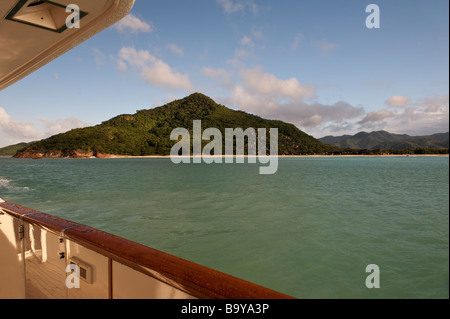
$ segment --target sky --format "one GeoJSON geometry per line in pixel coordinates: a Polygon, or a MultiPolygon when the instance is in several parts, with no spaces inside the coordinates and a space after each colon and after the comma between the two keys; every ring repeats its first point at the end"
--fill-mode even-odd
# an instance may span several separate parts
{"type": "Polygon", "coordinates": [[[162,1],[136,0],[134,7],[125,18],[20,81],[0,92],[0,147],[17,143],[37,140],[75,128],[96,125],[120,114],[132,114],[141,109],[149,109],[189,95],[197,91],[230,108],[291,123],[316,138],[381,130],[399,134],[424,135],[449,131],[449,2],[445,0],[341,0],[166,0],[162,1]],[[367,28],[376,22],[373,11],[365,12],[370,3],[379,7],[379,28],[367,28]]]}

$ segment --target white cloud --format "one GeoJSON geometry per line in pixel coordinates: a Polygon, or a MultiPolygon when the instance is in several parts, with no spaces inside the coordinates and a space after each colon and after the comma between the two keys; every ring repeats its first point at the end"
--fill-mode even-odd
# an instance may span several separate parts
{"type": "Polygon", "coordinates": [[[184,55],[183,49],[172,43],[167,45],[168,49],[173,53],[177,55],[182,56],[184,55]]]}
{"type": "Polygon", "coordinates": [[[147,64],[151,63],[155,63],[157,60],[157,58],[151,55],[148,51],[142,50],[137,51],[135,48],[129,47],[122,47],[118,55],[119,57],[129,63],[131,66],[136,67],[144,68],[147,64]]]}
{"type": "Polygon", "coordinates": [[[217,3],[222,6],[223,9],[225,13],[229,14],[233,13],[240,12],[244,11],[245,7],[243,4],[238,1],[234,2],[233,0],[217,0],[217,3]]]}
{"type": "Polygon", "coordinates": [[[239,48],[235,50],[235,53],[233,58],[228,60],[227,63],[234,67],[238,67],[243,65],[243,60],[247,59],[252,56],[252,52],[249,50],[243,48],[239,48]]]}
{"type": "Polygon", "coordinates": [[[299,33],[294,37],[293,42],[291,47],[293,51],[296,51],[299,47],[301,43],[301,42],[304,38],[304,36],[300,33],[299,33]]]}
{"type": "Polygon", "coordinates": [[[254,15],[258,15],[262,8],[261,6],[257,4],[252,0],[217,0],[217,2],[223,9],[226,14],[232,14],[240,12],[240,13],[244,13],[248,11],[254,15]]]}
{"type": "MultiPolygon", "coordinates": [[[[168,64],[152,55],[148,51],[142,50],[137,51],[137,50],[131,47],[123,47],[119,53],[119,57],[124,63],[127,62],[131,66],[140,70],[140,76],[149,83],[156,86],[166,88],[181,89],[189,91],[193,88],[188,75],[175,72],[168,64]]],[[[125,69],[124,64],[118,65],[122,70],[125,69]]]]}
{"type": "Polygon", "coordinates": [[[431,114],[423,112],[423,111],[411,108],[387,121],[385,128],[389,131],[395,133],[402,133],[414,135],[423,135],[448,132],[449,130],[449,115],[448,108],[440,114],[431,114]]]}
{"type": "Polygon", "coordinates": [[[207,76],[213,78],[228,78],[231,76],[231,72],[227,70],[221,68],[203,67],[201,70],[202,73],[207,76]]]}
{"type": "Polygon", "coordinates": [[[386,100],[385,103],[388,106],[392,108],[403,108],[407,105],[410,100],[411,99],[407,96],[403,96],[397,95],[398,96],[393,96],[386,100]]]}
{"type": "Polygon", "coordinates": [[[252,39],[250,37],[246,36],[244,36],[241,40],[241,45],[244,46],[253,47],[254,44],[252,39]]]}
{"type": "Polygon", "coordinates": [[[227,60],[227,64],[231,65],[233,67],[238,67],[243,66],[243,60],[244,60],[252,56],[252,52],[249,49],[245,48],[236,48],[235,51],[233,58],[227,60]]]}
{"type": "Polygon", "coordinates": [[[17,121],[11,118],[11,116],[0,106],[0,147],[1,147],[22,142],[26,142],[38,140],[49,137],[56,134],[63,133],[75,128],[79,128],[89,126],[90,124],[83,122],[75,117],[71,117],[64,119],[51,120],[44,118],[38,118],[44,124],[44,133],[36,130],[30,123],[17,121]]]}
{"type": "MultiPolygon", "coordinates": [[[[247,68],[244,60],[253,56],[256,36],[243,36],[240,40],[240,45],[235,51],[233,58],[226,62],[232,67],[228,69],[210,67],[202,69],[202,74],[214,80],[223,90],[219,97],[214,97],[217,101],[231,107],[271,119],[278,119],[295,125],[309,134],[319,137],[335,133],[352,134],[362,130],[376,130],[383,129],[396,133],[408,133],[417,135],[448,131],[449,115],[448,107],[449,95],[428,97],[411,104],[409,96],[393,96],[386,100],[387,109],[374,110],[369,112],[361,105],[352,105],[344,101],[324,104],[318,102],[315,87],[309,84],[304,84],[294,77],[284,79],[265,71],[262,67],[247,68]]],[[[312,43],[323,53],[329,53],[338,48],[338,45],[325,41],[312,43]]],[[[292,50],[296,50],[304,37],[299,33],[294,38],[292,50]]],[[[384,80],[383,87],[388,84],[384,80]]],[[[366,83],[371,85],[375,83],[366,83]]]]}
{"type": "Polygon", "coordinates": [[[273,95],[282,99],[285,98],[297,101],[303,100],[305,98],[314,98],[314,88],[311,86],[302,86],[296,78],[292,78],[285,80],[277,78],[275,75],[263,72],[262,68],[255,68],[253,69],[245,69],[241,70],[240,74],[247,89],[251,92],[263,95],[273,95]]]}
{"type": "Polygon", "coordinates": [[[265,72],[260,68],[242,69],[235,74],[235,79],[233,83],[233,72],[229,70],[209,68],[203,68],[202,73],[214,79],[228,91],[229,96],[217,98],[220,103],[271,119],[279,119],[296,125],[301,129],[309,129],[327,125],[331,123],[344,125],[351,120],[355,121],[365,113],[361,107],[355,107],[345,102],[338,102],[332,105],[326,105],[306,100],[315,99],[315,91],[313,85],[302,85],[296,78],[280,79],[276,75],[265,72]]]}
{"type": "Polygon", "coordinates": [[[203,67],[201,70],[202,74],[211,78],[219,82],[223,87],[227,88],[231,88],[234,86],[232,78],[233,77],[232,72],[221,68],[203,67]]]}
{"type": "Polygon", "coordinates": [[[128,68],[126,63],[122,60],[118,60],[117,63],[117,70],[121,72],[126,72],[128,68]]]}
{"type": "Polygon", "coordinates": [[[258,40],[262,40],[266,37],[264,37],[264,32],[263,30],[258,28],[259,29],[254,28],[251,32],[251,34],[253,38],[253,39],[258,40]]]}
{"type": "Polygon", "coordinates": [[[45,128],[45,136],[51,136],[56,134],[63,133],[76,128],[81,128],[86,127],[92,124],[86,123],[75,117],[71,117],[64,119],[60,119],[52,120],[40,117],[39,120],[44,124],[45,128]]]}
{"type": "Polygon", "coordinates": [[[15,121],[6,111],[6,110],[0,107],[0,127],[1,139],[0,144],[4,144],[4,141],[11,141],[18,142],[29,141],[41,138],[42,134],[35,130],[30,123],[26,122],[15,121]]]}
{"type": "Polygon", "coordinates": [[[142,70],[141,76],[150,83],[156,86],[167,87],[171,88],[178,89],[190,90],[192,87],[188,75],[184,75],[173,71],[170,66],[161,60],[157,60],[151,67],[147,67],[142,70]]]}
{"type": "Polygon", "coordinates": [[[128,31],[134,34],[137,34],[141,32],[153,32],[154,28],[154,27],[132,14],[129,14],[115,24],[115,28],[120,32],[124,32],[128,31]]]}
{"type": "Polygon", "coordinates": [[[106,55],[101,52],[102,51],[97,48],[93,48],[92,50],[94,55],[94,60],[97,67],[98,68],[102,67],[105,64],[106,60],[106,55]]]}
{"type": "Polygon", "coordinates": [[[365,117],[358,123],[362,124],[372,122],[379,122],[384,120],[388,118],[390,118],[394,116],[394,113],[388,110],[382,109],[377,111],[367,113],[365,117]]]}
{"type": "Polygon", "coordinates": [[[398,110],[395,116],[387,121],[387,128],[393,132],[404,133],[417,135],[426,134],[430,134],[449,131],[449,93],[443,95],[423,98],[416,102],[411,104],[403,109],[398,110]]]}
{"type": "Polygon", "coordinates": [[[441,112],[446,109],[448,109],[449,103],[449,95],[448,93],[441,96],[436,95],[436,96],[424,98],[423,100],[415,103],[416,106],[422,107],[424,108],[426,112],[433,113],[437,113],[441,112]]]}
{"type": "MultiPolygon", "coordinates": [[[[241,48],[235,52],[233,68],[228,69],[208,67],[201,70],[202,74],[216,81],[215,89],[219,87],[225,90],[218,97],[214,97],[219,103],[270,119],[278,119],[295,125],[304,131],[317,137],[321,137],[327,135],[354,134],[359,131],[378,130],[383,129],[395,133],[422,135],[448,131],[449,121],[449,94],[423,98],[412,103],[408,96],[394,96],[386,100],[388,108],[370,111],[366,111],[364,106],[359,105],[355,106],[343,101],[325,104],[319,103],[316,96],[316,91],[314,85],[304,84],[294,77],[284,79],[265,71],[262,67],[246,68],[242,60],[246,57],[245,52],[249,52],[245,48],[241,48]]],[[[245,36],[241,41],[241,47],[251,43],[245,36]]],[[[330,50],[335,47],[331,45],[330,50]]]]}
{"type": "Polygon", "coordinates": [[[250,33],[250,35],[245,35],[241,38],[239,42],[239,46],[235,49],[233,58],[227,60],[227,64],[235,68],[239,67],[243,67],[245,65],[245,61],[243,61],[256,56],[254,54],[256,49],[265,48],[264,42],[265,38],[264,33],[261,29],[253,29],[250,33]]]}
{"type": "Polygon", "coordinates": [[[384,109],[368,113],[358,124],[360,124],[359,130],[378,130],[383,129],[393,133],[409,134],[414,135],[424,135],[442,132],[448,132],[449,128],[449,99],[448,93],[441,96],[436,96],[423,98],[416,102],[410,104],[410,98],[405,96],[395,96],[385,101],[387,105],[396,109],[390,110],[384,109]]]}
{"type": "Polygon", "coordinates": [[[336,50],[339,46],[339,45],[331,43],[325,40],[323,40],[315,43],[315,46],[320,50],[322,54],[327,55],[331,53],[332,51],[336,50]]]}
{"type": "Polygon", "coordinates": [[[326,105],[318,103],[307,103],[303,101],[296,101],[286,102],[278,97],[267,95],[262,95],[251,93],[242,86],[238,84],[231,92],[231,96],[222,99],[222,103],[236,107],[239,109],[271,119],[278,119],[295,125],[301,129],[308,132],[312,129],[317,129],[331,124],[338,125],[347,125],[349,121],[354,121],[364,114],[364,110],[360,107],[355,107],[345,102],[338,102],[332,105],[326,105]]]}

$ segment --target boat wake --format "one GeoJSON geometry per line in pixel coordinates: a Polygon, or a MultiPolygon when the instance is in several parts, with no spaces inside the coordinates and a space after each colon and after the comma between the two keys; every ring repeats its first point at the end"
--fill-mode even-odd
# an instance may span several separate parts
{"type": "Polygon", "coordinates": [[[0,190],[4,189],[9,190],[22,190],[26,191],[31,189],[28,187],[18,187],[14,185],[13,185],[12,181],[2,177],[0,177],[0,190]]]}

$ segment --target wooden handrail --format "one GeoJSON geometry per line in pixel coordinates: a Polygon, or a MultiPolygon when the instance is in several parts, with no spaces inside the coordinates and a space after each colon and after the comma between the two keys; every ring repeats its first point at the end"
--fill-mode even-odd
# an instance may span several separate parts
{"type": "Polygon", "coordinates": [[[292,297],[244,280],[172,255],[100,230],[27,208],[8,202],[1,202],[0,208],[12,216],[26,222],[60,234],[66,238],[83,246],[145,274],[167,283],[195,297],[205,299],[294,299],[292,297]]]}

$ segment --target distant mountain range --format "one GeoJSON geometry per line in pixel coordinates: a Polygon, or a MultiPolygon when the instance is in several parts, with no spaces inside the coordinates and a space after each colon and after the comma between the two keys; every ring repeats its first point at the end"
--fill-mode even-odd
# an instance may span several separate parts
{"type": "MultiPolygon", "coordinates": [[[[115,117],[96,126],[76,129],[41,140],[30,144],[18,151],[14,156],[21,158],[30,158],[97,157],[107,157],[113,155],[141,156],[150,155],[169,155],[172,147],[177,141],[170,140],[170,134],[174,128],[184,128],[188,130],[192,139],[193,120],[201,120],[202,130],[209,128],[218,128],[225,137],[225,128],[240,128],[244,130],[248,128],[267,128],[267,141],[270,128],[278,128],[278,155],[324,154],[337,150],[337,148],[323,143],[300,130],[292,124],[274,120],[269,120],[241,111],[235,111],[217,103],[210,98],[200,93],[195,93],[187,97],[152,109],[138,111],[134,114],[126,114],[115,117]]],[[[202,141],[204,146],[210,141],[202,141]]],[[[226,148],[222,147],[223,153],[226,148]]]]}
{"type": "Polygon", "coordinates": [[[357,133],[356,135],[328,136],[317,139],[321,142],[343,148],[372,150],[381,149],[388,150],[417,149],[421,148],[426,149],[449,149],[449,132],[445,133],[440,133],[424,136],[412,136],[404,134],[395,134],[384,131],[376,131],[371,133],[363,132],[357,133]]]}

